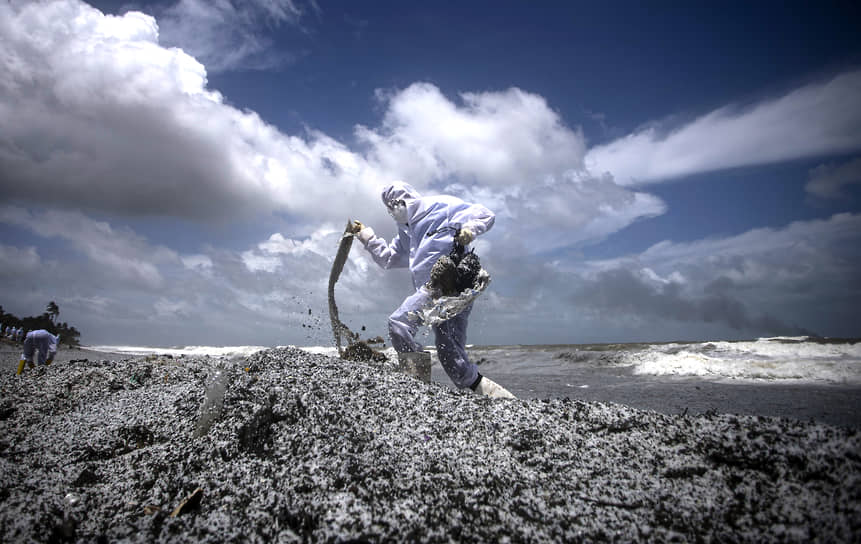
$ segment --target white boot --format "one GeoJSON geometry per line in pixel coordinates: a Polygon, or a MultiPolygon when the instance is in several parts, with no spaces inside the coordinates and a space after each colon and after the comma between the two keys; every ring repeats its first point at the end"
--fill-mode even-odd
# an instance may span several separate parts
{"type": "Polygon", "coordinates": [[[476,393],[485,395],[491,398],[515,399],[516,397],[503,387],[483,375],[475,389],[476,393]]]}

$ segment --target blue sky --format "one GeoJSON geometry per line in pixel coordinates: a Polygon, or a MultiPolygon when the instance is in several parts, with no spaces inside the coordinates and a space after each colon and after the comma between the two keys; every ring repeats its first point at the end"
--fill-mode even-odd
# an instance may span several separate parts
{"type": "MultiPolygon", "coordinates": [[[[9,53],[0,59],[0,305],[19,316],[40,313],[51,299],[88,344],[209,345],[327,344],[326,279],[345,218],[358,218],[388,237],[395,229],[379,202],[379,186],[400,178],[428,194],[448,193],[485,204],[497,213],[497,224],[475,244],[494,281],[473,312],[469,341],[482,344],[729,339],[777,335],[861,336],[861,22],[858,3],[637,2],[301,2],[297,0],[114,2],[11,2],[0,7],[0,34],[9,53]]],[[[410,283],[404,271],[382,271],[356,246],[337,290],[342,319],[372,335],[385,333],[385,318],[408,292],[410,283]]]]}

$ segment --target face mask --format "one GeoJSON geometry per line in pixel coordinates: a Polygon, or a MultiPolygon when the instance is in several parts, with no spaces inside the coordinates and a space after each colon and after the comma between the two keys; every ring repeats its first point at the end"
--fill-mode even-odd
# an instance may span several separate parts
{"type": "Polygon", "coordinates": [[[398,201],[388,208],[389,213],[397,223],[402,224],[406,224],[408,219],[406,204],[402,201],[398,201]]]}

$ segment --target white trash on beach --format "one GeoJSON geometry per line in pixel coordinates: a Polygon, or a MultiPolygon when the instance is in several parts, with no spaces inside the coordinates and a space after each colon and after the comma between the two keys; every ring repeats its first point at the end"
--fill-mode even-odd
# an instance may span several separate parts
{"type": "Polygon", "coordinates": [[[262,351],[226,367],[232,378],[224,389],[220,417],[213,418],[207,434],[195,437],[202,406],[222,388],[212,371],[221,363],[209,357],[100,359],[90,353],[88,364],[69,364],[62,360],[17,378],[12,371],[0,373],[0,499],[0,541],[257,542],[413,541],[430,542],[694,541],[749,542],[806,541],[848,542],[861,540],[861,435],[856,430],[786,419],[725,414],[669,415],[608,403],[561,399],[518,400],[501,403],[436,383],[425,384],[383,367],[309,353],[293,347],[262,351]]]}
{"type": "Polygon", "coordinates": [[[213,370],[207,380],[204,400],[201,406],[201,412],[197,424],[195,432],[195,437],[200,437],[205,435],[209,430],[215,420],[221,415],[224,395],[229,381],[229,372],[225,369],[220,367],[213,370]]]}

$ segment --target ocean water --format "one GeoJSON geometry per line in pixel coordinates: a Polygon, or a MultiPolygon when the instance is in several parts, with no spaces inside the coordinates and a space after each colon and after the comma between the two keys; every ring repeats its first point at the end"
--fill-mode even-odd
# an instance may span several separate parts
{"type": "Polygon", "coordinates": [[[728,413],[793,418],[861,429],[861,342],[835,342],[805,338],[777,337],[741,342],[715,342],[481,347],[472,349],[471,355],[482,373],[504,385],[520,398],[564,398],[617,403],[672,414],[728,413]]]}
{"type": "MultiPolygon", "coordinates": [[[[820,340],[803,337],[774,337],[751,341],[668,343],[484,346],[469,346],[470,357],[479,365],[480,372],[509,389],[520,398],[562,398],[619,403],[666,413],[735,413],[812,420],[861,429],[861,342],[820,340]]],[[[234,361],[264,348],[260,346],[241,346],[225,347],[197,346],[166,348],[131,346],[90,346],[96,350],[135,355],[168,354],[174,357],[208,355],[234,361]]],[[[438,364],[433,364],[432,380],[450,386],[451,382],[438,364]]],[[[337,356],[337,350],[330,346],[305,346],[306,351],[337,356]]],[[[390,347],[386,353],[395,357],[390,347]]]]}
{"type": "Polygon", "coordinates": [[[80,346],[84,349],[95,351],[122,354],[132,356],[163,355],[169,355],[173,357],[190,356],[208,356],[232,359],[244,358],[260,350],[269,349],[265,346],[192,346],[170,347],[156,347],[121,345],[96,345],[92,346],[80,346]]]}
{"type": "Polygon", "coordinates": [[[724,383],[771,383],[861,385],[861,343],[835,343],[799,338],[779,337],[737,342],[716,341],[712,342],[643,344],[614,344],[480,347],[472,350],[474,360],[489,367],[496,367],[505,372],[568,374],[572,376],[608,375],[633,375],[648,378],[680,379],[695,378],[724,383]]]}

